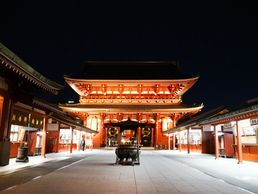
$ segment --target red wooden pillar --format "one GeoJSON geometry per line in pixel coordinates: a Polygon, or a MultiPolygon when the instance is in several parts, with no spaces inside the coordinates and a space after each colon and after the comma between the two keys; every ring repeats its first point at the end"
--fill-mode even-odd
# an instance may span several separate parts
{"type": "Polygon", "coordinates": [[[57,138],[58,136],[57,140],[57,144],[56,153],[60,152],[59,151],[59,147],[60,137],[60,122],[58,122],[58,134],[57,138]]]}
{"type": "Polygon", "coordinates": [[[179,144],[178,145],[180,153],[181,151],[181,131],[179,131],[179,138],[178,142],[179,144]]]}
{"type": "Polygon", "coordinates": [[[108,141],[108,128],[104,126],[104,129],[102,130],[105,130],[105,147],[107,147],[108,141]]]}
{"type": "Polygon", "coordinates": [[[9,139],[11,127],[11,123],[13,107],[13,101],[8,97],[4,97],[0,96],[2,100],[0,109],[1,107],[0,122],[0,142],[3,142],[9,139]]]}
{"type": "MultiPolygon", "coordinates": [[[[1,115],[0,113],[0,166],[4,166],[9,164],[10,145],[10,136],[11,124],[13,105],[13,101],[8,97],[10,96],[0,95],[1,99],[0,108],[1,115]]],[[[1,83],[1,79],[0,81],[1,83]]]]}
{"type": "Polygon", "coordinates": [[[141,144],[141,127],[138,127],[137,131],[138,135],[138,144],[141,144]]]}
{"type": "Polygon", "coordinates": [[[174,132],[173,137],[173,142],[172,149],[175,150],[175,145],[176,137],[174,132]]]}
{"type": "Polygon", "coordinates": [[[187,132],[187,153],[190,154],[190,130],[188,127],[187,132]]]}
{"type": "Polygon", "coordinates": [[[216,125],[212,125],[214,126],[214,136],[215,140],[214,138],[215,142],[215,159],[218,159],[219,157],[219,147],[218,132],[216,128],[216,125]]]}
{"type": "Polygon", "coordinates": [[[152,126],[151,131],[152,129],[151,138],[151,144],[154,148],[155,147],[155,143],[154,138],[155,134],[154,133],[154,128],[152,126]]]}
{"type": "MultiPolygon", "coordinates": [[[[138,137],[137,141],[138,139],[138,144],[139,144],[143,143],[141,141],[141,131],[142,131],[141,127],[138,127],[137,132],[138,137]]],[[[136,115],[137,117],[138,122],[141,122],[142,118],[142,114],[140,113],[139,113],[136,115]]],[[[141,90],[139,88],[143,87],[140,85],[138,85],[138,90],[141,90]]]]}
{"type": "Polygon", "coordinates": [[[89,115],[86,113],[82,115],[83,123],[84,126],[87,127],[87,119],[89,115]]]}
{"type": "Polygon", "coordinates": [[[238,126],[238,121],[236,121],[237,138],[237,145],[238,159],[238,164],[242,163],[243,162],[242,147],[241,134],[240,130],[238,126]]]}
{"type": "Polygon", "coordinates": [[[171,144],[170,146],[171,141],[170,143],[171,139],[170,136],[171,136],[168,132],[168,150],[170,150],[171,144]]]}
{"type": "MultiPolygon", "coordinates": [[[[175,149],[176,143],[175,145],[176,139],[176,133],[173,133],[172,140],[172,149],[175,150],[175,149]]],[[[171,115],[171,119],[173,120],[172,126],[173,128],[176,127],[176,114],[175,113],[171,115]]]]}
{"type": "Polygon", "coordinates": [[[43,120],[43,128],[42,141],[41,152],[41,156],[45,158],[46,157],[45,153],[46,155],[46,139],[48,124],[48,118],[46,115],[43,120]]]}
{"type": "Polygon", "coordinates": [[[71,134],[71,138],[70,149],[70,153],[72,153],[73,149],[73,133],[74,129],[71,127],[70,126],[71,134]]]}
{"type": "Polygon", "coordinates": [[[119,126],[118,131],[118,145],[122,144],[121,143],[121,130],[119,126]]]}
{"type": "Polygon", "coordinates": [[[101,121],[100,124],[99,130],[100,136],[100,146],[104,146],[105,145],[106,147],[106,143],[107,141],[106,142],[107,134],[108,133],[105,133],[104,121],[106,117],[106,114],[105,113],[101,113],[100,116],[101,121]]]}
{"type": "Polygon", "coordinates": [[[156,115],[156,134],[155,147],[158,147],[159,141],[158,143],[159,139],[159,125],[160,115],[158,112],[156,115]]]}

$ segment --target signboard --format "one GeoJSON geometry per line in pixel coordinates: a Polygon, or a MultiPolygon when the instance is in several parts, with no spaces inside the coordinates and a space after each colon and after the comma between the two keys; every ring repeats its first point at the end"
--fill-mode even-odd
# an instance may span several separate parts
{"type": "Polygon", "coordinates": [[[242,127],[242,136],[252,136],[256,135],[256,131],[255,127],[251,126],[246,126],[248,127],[242,127]]]}
{"type": "Polygon", "coordinates": [[[48,129],[46,130],[51,131],[58,131],[58,124],[56,123],[48,123],[48,129]]]}
{"type": "Polygon", "coordinates": [[[223,126],[223,132],[231,132],[235,131],[236,127],[235,123],[231,122],[227,123],[226,122],[223,126]]]}
{"type": "Polygon", "coordinates": [[[29,113],[23,112],[17,110],[13,110],[13,112],[11,124],[16,125],[22,126],[26,126],[26,128],[29,124],[29,113]]]}
{"type": "Polygon", "coordinates": [[[250,124],[253,125],[258,125],[258,118],[253,118],[255,119],[250,119],[250,124]]]}
{"type": "Polygon", "coordinates": [[[16,125],[27,127],[35,128],[40,129],[44,128],[43,127],[43,117],[37,115],[31,114],[27,113],[29,112],[24,112],[17,110],[13,110],[13,112],[11,124],[16,125]]]}
{"type": "Polygon", "coordinates": [[[214,130],[212,126],[210,125],[204,125],[203,128],[204,133],[205,132],[209,132],[214,130]]]}

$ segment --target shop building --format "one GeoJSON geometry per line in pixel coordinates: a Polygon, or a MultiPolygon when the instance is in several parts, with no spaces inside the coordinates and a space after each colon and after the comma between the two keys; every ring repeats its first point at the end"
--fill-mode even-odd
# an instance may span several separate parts
{"type": "MultiPolygon", "coordinates": [[[[19,148],[24,147],[28,148],[28,155],[40,155],[45,156],[46,150],[46,138],[48,126],[48,119],[51,113],[35,104],[34,104],[36,96],[47,95],[57,95],[63,87],[60,85],[48,79],[35,70],[11,51],[2,44],[0,42],[0,164],[1,166],[9,164],[9,157],[16,157],[19,148]]],[[[75,127],[74,123],[69,123],[69,126],[75,127]]]]}
{"type": "Polygon", "coordinates": [[[67,151],[72,153],[73,149],[78,151],[82,150],[81,143],[82,140],[85,140],[85,149],[87,148],[92,149],[92,136],[98,132],[89,128],[83,126],[83,121],[79,118],[68,114],[61,109],[56,105],[44,102],[42,100],[34,99],[33,105],[40,108],[45,111],[48,118],[48,123],[46,137],[46,153],[68,152],[67,151]]]}
{"type": "MultiPolygon", "coordinates": [[[[201,110],[204,105],[186,105],[182,103],[183,94],[189,90],[197,81],[199,77],[186,75],[181,72],[176,62],[145,61],[137,62],[87,61],[81,74],[66,76],[63,78],[80,97],[79,103],[63,104],[58,105],[65,111],[69,112],[79,117],[84,121],[84,125],[99,132],[98,134],[93,137],[93,143],[95,148],[109,146],[117,146],[119,128],[112,125],[115,123],[129,120],[147,124],[139,130],[140,143],[146,147],[154,147],[160,149],[166,149],[170,148],[168,135],[161,133],[169,128],[174,127],[178,119],[187,114],[195,114],[201,110]]],[[[132,138],[136,136],[130,128],[122,133],[123,141],[129,143],[132,138]]]]}
{"type": "Polygon", "coordinates": [[[227,113],[212,118],[208,118],[204,120],[200,123],[204,130],[214,130],[215,146],[215,158],[233,156],[237,158],[240,164],[243,160],[258,162],[258,125],[257,121],[258,115],[258,100],[257,98],[247,102],[247,103],[240,107],[227,113]]]}
{"type": "Polygon", "coordinates": [[[213,154],[215,153],[215,149],[214,133],[212,129],[203,128],[200,124],[205,119],[214,117],[223,114],[228,111],[227,107],[221,106],[206,112],[200,112],[195,115],[191,116],[192,115],[186,115],[179,120],[176,126],[177,127],[172,128],[162,133],[167,134],[172,137],[173,141],[171,143],[173,149],[177,149],[181,151],[186,151],[189,153],[193,152],[209,154],[213,154]]]}

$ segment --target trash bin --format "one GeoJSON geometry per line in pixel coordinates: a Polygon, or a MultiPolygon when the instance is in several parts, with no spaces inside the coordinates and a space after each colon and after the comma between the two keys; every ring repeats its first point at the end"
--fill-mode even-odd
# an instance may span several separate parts
{"type": "Polygon", "coordinates": [[[18,149],[18,153],[16,158],[16,162],[28,162],[29,161],[28,156],[28,147],[19,147],[18,149]]]}

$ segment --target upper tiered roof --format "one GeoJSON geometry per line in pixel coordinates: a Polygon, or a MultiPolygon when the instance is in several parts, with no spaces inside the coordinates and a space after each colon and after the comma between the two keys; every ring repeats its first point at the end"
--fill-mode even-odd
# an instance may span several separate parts
{"type": "Polygon", "coordinates": [[[162,104],[177,104],[182,102],[181,98],[184,93],[195,84],[199,77],[197,76],[189,76],[182,74],[177,63],[173,61],[125,61],[121,62],[117,61],[88,61],[85,65],[83,71],[79,74],[71,76],[65,76],[65,80],[80,96],[80,103],[85,104],[162,104]]]}
{"type": "Polygon", "coordinates": [[[183,74],[180,70],[178,65],[176,61],[88,61],[84,64],[82,72],[76,75],[64,76],[68,78],[80,79],[84,79],[113,80],[165,80],[184,79],[195,78],[199,76],[192,76],[183,74]]]}

